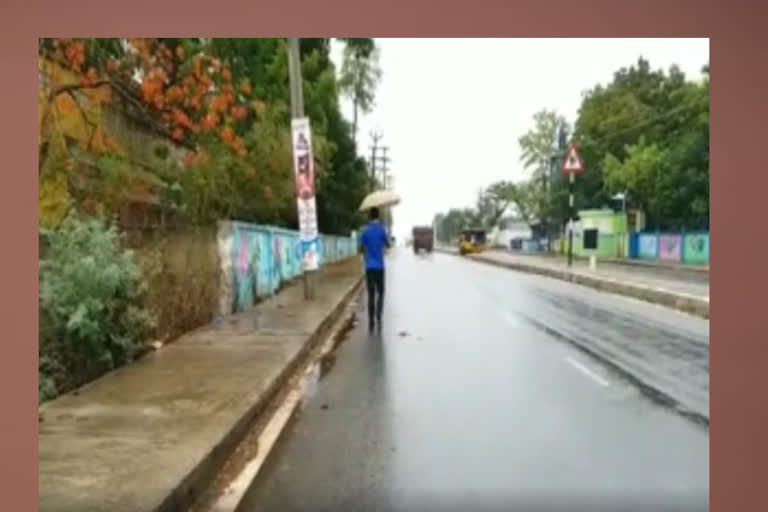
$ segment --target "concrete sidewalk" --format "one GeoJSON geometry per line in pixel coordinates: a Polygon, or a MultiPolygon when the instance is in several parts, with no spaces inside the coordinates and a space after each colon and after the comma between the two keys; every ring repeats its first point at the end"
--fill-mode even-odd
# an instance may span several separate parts
{"type": "MultiPolygon", "coordinates": [[[[574,260],[572,268],[568,268],[566,259],[556,256],[525,254],[493,250],[468,256],[471,259],[515,270],[539,274],[564,280],[606,291],[623,295],[670,307],[709,319],[709,272],[699,272],[685,271],[665,266],[625,265],[598,261],[596,270],[590,270],[588,261],[574,260]]],[[[443,252],[458,254],[453,248],[439,248],[443,252]]]]}
{"type": "MultiPolygon", "coordinates": [[[[660,270],[664,272],[669,271],[679,275],[691,274],[703,276],[702,279],[708,279],[710,269],[709,265],[698,265],[673,263],[627,258],[609,258],[605,262],[618,265],[638,268],[642,268],[660,270]]],[[[557,256],[564,258],[561,254],[557,256]]]]}
{"type": "Polygon", "coordinates": [[[39,510],[45,512],[131,512],[185,510],[204,489],[246,429],[311,346],[326,333],[361,282],[361,265],[358,257],[324,268],[318,282],[316,299],[310,303],[304,302],[301,282],[293,284],[249,313],[228,317],[224,322],[195,331],[137,362],[117,370],[74,393],[41,405],[39,431],[39,510]]]}

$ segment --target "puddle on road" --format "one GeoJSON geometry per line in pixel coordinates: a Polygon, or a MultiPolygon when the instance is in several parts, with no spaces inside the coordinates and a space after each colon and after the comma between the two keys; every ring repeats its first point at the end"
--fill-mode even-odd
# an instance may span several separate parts
{"type": "Polygon", "coordinates": [[[328,375],[335,364],[336,360],[336,352],[341,344],[348,339],[350,333],[358,324],[355,310],[357,303],[355,302],[349,305],[351,312],[348,319],[334,335],[328,352],[322,355],[311,364],[302,393],[300,405],[302,409],[306,406],[317,393],[322,379],[328,375]]]}
{"type": "Polygon", "coordinates": [[[304,407],[317,393],[321,376],[321,365],[319,362],[315,362],[312,366],[301,400],[301,406],[304,407]]]}

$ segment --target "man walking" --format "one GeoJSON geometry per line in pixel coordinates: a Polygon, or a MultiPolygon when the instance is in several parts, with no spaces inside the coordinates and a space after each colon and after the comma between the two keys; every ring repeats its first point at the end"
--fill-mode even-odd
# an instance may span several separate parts
{"type": "Polygon", "coordinates": [[[378,208],[371,208],[369,212],[370,221],[361,235],[360,244],[364,251],[368,300],[369,331],[373,331],[376,324],[380,330],[381,328],[385,278],[384,271],[384,250],[390,246],[388,234],[380,221],[378,208]]]}

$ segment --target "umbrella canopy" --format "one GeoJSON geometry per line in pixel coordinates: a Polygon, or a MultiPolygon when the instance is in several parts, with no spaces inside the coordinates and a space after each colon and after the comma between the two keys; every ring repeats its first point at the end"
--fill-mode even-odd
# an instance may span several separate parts
{"type": "Polygon", "coordinates": [[[359,209],[362,211],[368,210],[372,208],[383,208],[397,205],[400,201],[400,196],[389,190],[378,190],[368,195],[363,201],[359,209]]]}

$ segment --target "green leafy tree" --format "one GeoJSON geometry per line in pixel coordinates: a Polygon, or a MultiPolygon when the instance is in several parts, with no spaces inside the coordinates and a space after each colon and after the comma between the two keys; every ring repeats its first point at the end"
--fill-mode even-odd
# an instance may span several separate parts
{"type": "Polygon", "coordinates": [[[515,213],[522,220],[530,225],[538,221],[541,217],[541,212],[539,211],[540,203],[538,195],[540,192],[532,181],[517,183],[505,182],[503,190],[510,204],[514,206],[515,213]]]}
{"type": "Polygon", "coordinates": [[[443,214],[439,214],[434,217],[434,222],[437,239],[444,243],[452,243],[457,240],[464,229],[478,227],[482,225],[482,216],[476,208],[466,208],[460,209],[454,208],[443,214]]]}
{"type": "MultiPolygon", "coordinates": [[[[334,65],[330,58],[330,40],[321,38],[301,38],[300,43],[305,110],[312,123],[316,173],[316,183],[319,226],[324,233],[347,234],[363,221],[357,209],[366,192],[367,163],[356,155],[352,131],[342,115],[339,100],[341,90],[334,65]]],[[[266,115],[270,120],[270,126],[255,127],[251,137],[245,137],[250,151],[261,156],[261,161],[252,163],[255,172],[268,176],[284,175],[289,180],[292,175],[290,154],[286,155],[287,130],[290,116],[286,41],[280,39],[213,39],[210,43],[213,52],[232,63],[233,72],[247,77],[253,88],[254,96],[265,103],[266,115]],[[258,150],[256,146],[264,146],[264,151],[258,150]],[[286,128],[279,131],[280,122],[286,128]],[[285,173],[282,165],[289,166],[285,173]]],[[[279,183],[269,183],[272,198],[267,204],[273,211],[278,208],[280,224],[295,227],[295,204],[290,205],[279,183]]],[[[344,39],[348,47],[358,48],[362,55],[368,55],[374,46],[372,39],[344,39]]],[[[262,193],[250,197],[261,198],[262,193]]]]}
{"type": "MultiPolygon", "coordinates": [[[[609,84],[596,86],[584,96],[572,138],[578,145],[587,170],[575,182],[575,209],[598,208],[609,205],[611,196],[618,192],[628,192],[629,203],[644,209],[651,226],[674,229],[707,227],[709,217],[709,63],[702,68],[703,81],[691,81],[674,65],[668,72],[652,69],[646,60],[640,58],[635,65],[618,70],[609,84]]],[[[531,175],[519,183],[499,182],[491,185],[480,195],[475,208],[462,210],[454,209],[434,217],[439,239],[444,242],[453,241],[463,227],[479,224],[491,226],[498,220],[497,214],[506,205],[513,205],[521,218],[530,224],[538,221],[565,222],[570,215],[568,182],[559,172],[549,177],[550,159],[555,150],[557,128],[565,120],[553,111],[544,110],[534,115],[534,127],[519,139],[524,167],[531,175]]]]}
{"type": "Polygon", "coordinates": [[[382,74],[379,64],[379,52],[375,45],[363,43],[347,43],[344,50],[340,79],[341,91],[353,101],[353,122],[352,126],[353,140],[356,136],[358,123],[358,110],[368,114],[374,106],[375,90],[381,78],[382,74]]]}
{"type": "Polygon", "coordinates": [[[604,205],[615,192],[628,191],[631,204],[644,206],[650,225],[661,228],[680,228],[697,226],[708,223],[709,137],[709,92],[708,77],[702,82],[689,81],[676,66],[666,72],[652,70],[646,60],[640,59],[636,65],[619,70],[610,84],[596,87],[585,96],[575,128],[574,137],[579,143],[588,171],[577,180],[577,207],[598,207],[604,205]],[[643,182],[649,171],[646,166],[657,159],[662,154],[664,160],[657,165],[658,180],[670,189],[631,188],[643,182]],[[610,180],[605,174],[607,163],[611,169],[610,180]]]}
{"type": "Polygon", "coordinates": [[[601,165],[604,175],[605,184],[609,189],[618,190],[631,190],[637,206],[647,211],[658,211],[660,203],[669,202],[674,192],[668,188],[670,184],[666,180],[669,176],[669,153],[655,144],[647,144],[642,138],[637,145],[627,146],[623,162],[611,154],[606,155],[601,165]]]}
{"type": "Polygon", "coordinates": [[[549,175],[550,159],[557,149],[556,137],[559,127],[563,126],[569,131],[569,127],[564,117],[553,111],[543,110],[533,115],[534,127],[519,139],[519,143],[521,150],[521,158],[524,168],[530,172],[534,178],[541,180],[549,175]]]}
{"type": "Polygon", "coordinates": [[[552,159],[558,150],[556,138],[560,125],[570,132],[570,127],[563,116],[554,111],[542,110],[534,115],[534,126],[518,140],[521,150],[521,159],[524,167],[530,174],[530,178],[520,183],[512,190],[518,209],[527,222],[531,222],[535,219],[546,223],[555,222],[560,223],[568,217],[568,205],[563,203],[563,191],[565,186],[559,173],[553,175],[551,171],[552,159]]]}
{"type": "Polygon", "coordinates": [[[481,193],[476,208],[478,215],[479,224],[487,229],[491,229],[496,226],[501,218],[511,205],[515,204],[517,197],[517,186],[511,182],[505,181],[500,181],[490,185],[481,193]]]}

